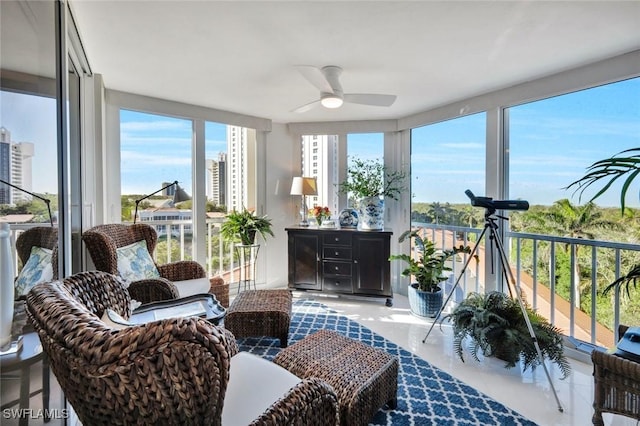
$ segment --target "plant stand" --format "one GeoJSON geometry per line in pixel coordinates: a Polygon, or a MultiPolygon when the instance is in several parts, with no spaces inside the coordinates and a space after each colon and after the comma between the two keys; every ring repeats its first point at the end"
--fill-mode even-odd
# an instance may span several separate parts
{"type": "Polygon", "coordinates": [[[242,244],[235,244],[236,253],[239,260],[239,277],[237,294],[239,294],[241,286],[244,290],[251,289],[251,283],[255,291],[256,289],[256,265],[258,253],[260,246],[259,244],[246,245],[242,244]]]}

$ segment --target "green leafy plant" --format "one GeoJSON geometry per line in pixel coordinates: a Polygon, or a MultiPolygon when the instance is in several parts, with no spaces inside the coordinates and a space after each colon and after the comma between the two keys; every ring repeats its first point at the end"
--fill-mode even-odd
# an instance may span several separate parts
{"type": "Polygon", "coordinates": [[[272,224],[270,219],[266,215],[262,216],[255,215],[253,211],[245,209],[241,211],[233,211],[227,214],[225,222],[221,225],[221,234],[226,240],[233,241],[239,240],[243,245],[249,245],[254,244],[256,233],[259,233],[265,240],[268,235],[274,236],[272,229],[272,224]]]}
{"type": "MultiPolygon", "coordinates": [[[[535,369],[541,362],[518,301],[501,292],[494,291],[485,294],[471,293],[448,315],[442,319],[451,321],[454,328],[454,349],[463,362],[463,342],[470,337],[469,347],[474,360],[479,361],[480,351],[486,356],[494,356],[505,361],[505,368],[513,368],[522,358],[524,370],[535,369]]],[[[571,367],[564,353],[562,331],[551,324],[542,316],[536,312],[523,301],[530,322],[543,356],[556,364],[565,378],[571,373],[571,367]]]]}
{"type": "Polygon", "coordinates": [[[363,160],[355,157],[347,170],[347,178],[343,182],[339,184],[339,192],[345,194],[351,193],[357,199],[368,197],[382,196],[397,200],[399,196],[406,187],[405,183],[406,175],[404,172],[400,171],[389,172],[383,164],[376,160],[363,160]]]}
{"type": "MultiPolygon", "coordinates": [[[[604,185],[590,200],[591,202],[599,197],[603,194],[619,179],[626,176],[621,189],[620,198],[621,211],[624,215],[625,207],[625,201],[626,195],[630,186],[634,180],[640,173],[640,148],[632,148],[620,152],[609,158],[597,161],[587,168],[587,172],[584,176],[568,185],[566,188],[576,187],[575,192],[579,192],[581,196],[588,187],[602,180],[608,180],[604,185]]],[[[611,290],[625,285],[627,296],[630,297],[630,283],[637,289],[637,280],[640,279],[640,264],[632,267],[630,271],[613,282],[603,290],[603,295],[611,290]]]]}
{"type": "Polygon", "coordinates": [[[402,275],[408,277],[413,276],[418,284],[419,291],[435,292],[440,290],[439,284],[447,278],[443,275],[444,271],[451,271],[452,269],[446,265],[446,261],[453,256],[459,253],[471,253],[470,247],[461,245],[452,249],[442,250],[436,249],[434,243],[421,237],[418,230],[410,230],[404,232],[399,238],[398,242],[401,243],[408,239],[413,239],[417,255],[415,258],[410,255],[404,254],[393,255],[388,259],[393,260],[403,260],[408,264],[407,268],[403,270],[402,275]]]}
{"type": "Polygon", "coordinates": [[[589,201],[593,201],[603,194],[620,178],[627,176],[621,189],[620,199],[621,209],[623,213],[625,209],[625,198],[630,185],[640,172],[640,148],[632,148],[620,152],[609,158],[597,161],[587,168],[587,172],[584,176],[568,185],[567,188],[575,187],[581,196],[588,187],[602,180],[609,180],[605,184],[589,201]]]}

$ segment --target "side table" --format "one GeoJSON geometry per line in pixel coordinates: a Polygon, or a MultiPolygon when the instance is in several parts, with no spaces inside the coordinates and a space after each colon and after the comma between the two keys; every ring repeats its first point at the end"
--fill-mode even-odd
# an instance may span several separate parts
{"type": "MultiPolygon", "coordinates": [[[[17,370],[20,370],[20,398],[3,404],[0,409],[4,410],[19,403],[20,410],[26,410],[29,406],[29,399],[38,393],[42,393],[44,414],[44,422],[50,421],[49,412],[50,381],[49,374],[49,361],[43,350],[39,337],[35,332],[30,332],[22,336],[22,348],[17,352],[0,356],[0,370],[4,379],[5,373],[17,370]],[[42,361],[42,389],[30,393],[30,367],[39,361],[42,361]]],[[[28,425],[29,416],[22,416],[19,421],[19,425],[28,425]]]]}
{"type": "Polygon", "coordinates": [[[240,276],[238,284],[238,289],[237,293],[238,295],[242,286],[244,290],[251,289],[251,283],[256,291],[256,264],[258,253],[260,246],[259,244],[248,245],[236,244],[235,249],[240,263],[239,272],[240,276]]]}

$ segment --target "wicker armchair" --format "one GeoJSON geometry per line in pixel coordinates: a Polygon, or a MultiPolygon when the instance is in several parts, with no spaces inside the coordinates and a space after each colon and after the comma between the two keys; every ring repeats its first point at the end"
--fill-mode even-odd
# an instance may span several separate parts
{"type": "MultiPolygon", "coordinates": [[[[607,413],[618,414],[640,420],[640,364],[636,362],[608,353],[595,350],[592,353],[594,384],[594,414],[592,419],[593,425],[604,426],[602,414],[607,413]]],[[[623,336],[628,327],[621,325],[619,329],[619,337],[623,336]]]]}
{"type": "Polygon", "coordinates": [[[58,249],[58,229],[53,227],[33,227],[19,234],[16,240],[16,251],[20,260],[22,265],[25,265],[29,258],[33,247],[40,247],[52,250],[52,256],[53,278],[58,279],[58,249]]]}
{"type": "MultiPolygon", "coordinates": [[[[96,226],[84,232],[82,238],[89,252],[96,269],[113,274],[118,274],[117,249],[142,240],[146,241],[148,251],[152,256],[156,247],[158,238],[154,228],[146,224],[109,224],[96,226]]],[[[181,297],[180,284],[176,282],[205,278],[206,273],[203,267],[195,261],[178,261],[162,265],[156,265],[161,277],[157,279],[148,279],[132,282],[129,287],[131,297],[144,303],[156,301],[173,299],[181,297]]],[[[212,290],[212,294],[217,295],[212,290]]]]}
{"type": "MultiPolygon", "coordinates": [[[[117,329],[110,328],[100,319],[107,307],[126,317],[130,313],[129,296],[121,281],[112,274],[96,271],[78,273],[61,281],[37,284],[27,297],[28,313],[62,389],[83,424],[94,425],[148,424],[181,425],[201,424],[220,425],[229,381],[234,374],[230,367],[238,349],[232,333],[198,318],[169,319],[117,329]]],[[[251,425],[303,424],[308,425],[337,424],[337,399],[331,387],[318,379],[302,380],[273,402],[251,425]]],[[[252,383],[243,396],[259,392],[261,387],[252,383]]]]}

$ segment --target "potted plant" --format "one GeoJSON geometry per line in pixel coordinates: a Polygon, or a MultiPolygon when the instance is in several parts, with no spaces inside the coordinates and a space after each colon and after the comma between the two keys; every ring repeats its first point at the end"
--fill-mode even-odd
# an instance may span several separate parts
{"type": "Polygon", "coordinates": [[[255,215],[255,213],[245,208],[241,211],[234,210],[227,214],[225,222],[221,225],[221,235],[226,239],[230,241],[235,241],[239,240],[243,245],[251,245],[255,243],[255,237],[258,232],[265,240],[268,235],[274,236],[272,229],[272,224],[270,219],[266,215],[262,216],[255,215]]]}
{"type": "Polygon", "coordinates": [[[364,160],[355,157],[347,170],[347,178],[339,186],[339,193],[350,194],[357,202],[360,214],[361,228],[367,230],[382,230],[384,226],[384,198],[390,198],[396,200],[406,187],[405,182],[406,174],[401,171],[389,172],[383,164],[376,160],[364,160]]]}
{"type": "Polygon", "coordinates": [[[413,239],[416,252],[416,256],[401,254],[390,256],[390,260],[404,260],[408,265],[401,274],[408,277],[413,276],[416,281],[408,287],[408,295],[411,311],[415,314],[422,317],[435,317],[440,311],[443,301],[442,283],[447,279],[443,272],[453,270],[445,264],[451,257],[459,253],[471,253],[470,247],[461,245],[452,249],[438,250],[433,242],[422,238],[417,230],[407,230],[400,236],[398,242],[401,243],[408,239],[413,239]]]}
{"type": "MultiPolygon", "coordinates": [[[[505,368],[512,368],[522,359],[524,372],[529,368],[535,369],[541,362],[526,322],[519,302],[508,295],[497,291],[484,294],[471,293],[448,315],[443,318],[452,321],[454,332],[454,349],[463,362],[463,342],[469,337],[469,346],[473,358],[478,361],[480,351],[486,356],[494,356],[505,361],[505,368]]],[[[523,301],[524,306],[543,357],[555,363],[559,368],[564,378],[570,374],[571,368],[563,350],[563,333],[556,327],[552,325],[541,315],[536,312],[523,301]]]]}

